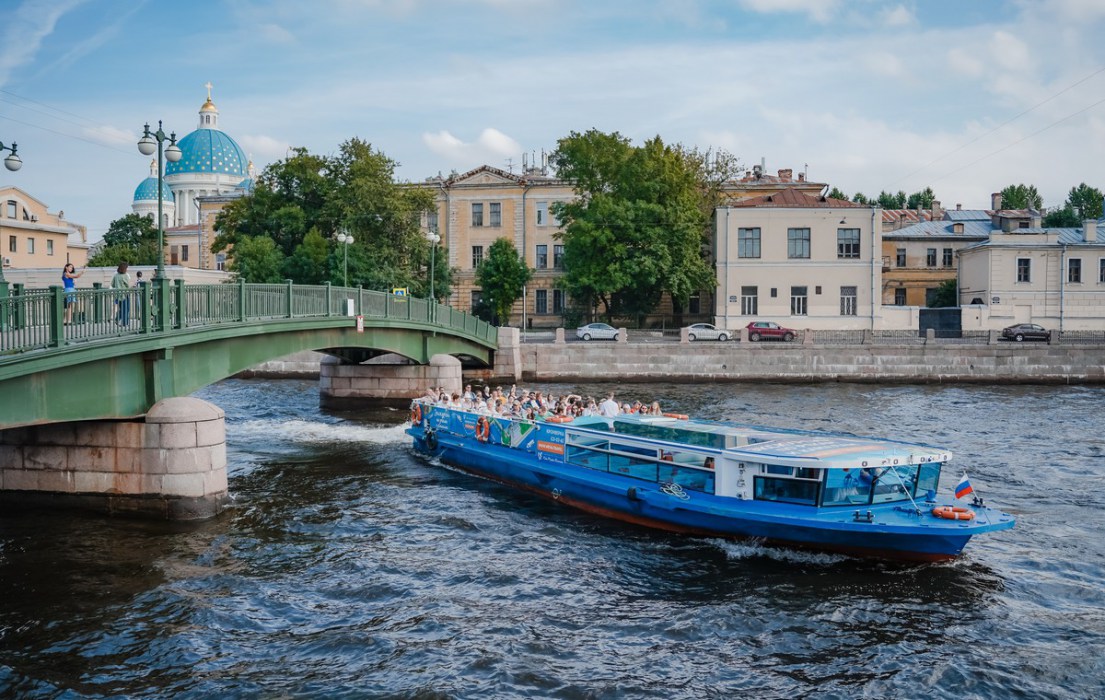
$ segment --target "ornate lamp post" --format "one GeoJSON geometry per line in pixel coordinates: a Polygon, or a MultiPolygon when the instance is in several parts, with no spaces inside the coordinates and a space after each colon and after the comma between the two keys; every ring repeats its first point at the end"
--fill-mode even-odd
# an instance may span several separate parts
{"type": "Polygon", "coordinates": [[[354,237],[342,230],[337,236],[336,239],[342,245],[344,253],[343,274],[343,286],[348,287],[348,246],[354,242],[354,237]]]}
{"type": "Polygon", "coordinates": [[[158,156],[157,168],[158,232],[158,252],[157,275],[160,281],[164,279],[164,232],[162,208],[163,200],[162,194],[163,184],[163,159],[173,162],[179,161],[182,156],[182,152],[176,144],[175,132],[167,136],[163,131],[160,119],[157,131],[151,134],[148,122],[144,127],[144,133],[137,145],[140,153],[148,157],[156,149],[158,156]],[[170,141],[168,147],[162,146],[166,140],[170,141]]]}
{"type": "Polygon", "coordinates": [[[439,235],[435,232],[431,232],[427,237],[431,244],[431,262],[429,274],[430,290],[430,297],[431,303],[435,303],[434,287],[436,267],[435,264],[435,255],[437,246],[441,239],[439,235]]]}
{"type": "MultiPolygon", "coordinates": [[[[4,165],[10,171],[18,171],[22,166],[22,162],[17,153],[17,144],[13,142],[9,148],[0,141],[0,154],[4,151],[10,151],[10,155],[4,159],[4,165]]],[[[3,265],[1,260],[0,262],[0,291],[6,298],[7,288],[7,284],[3,272],[3,265]]]]}

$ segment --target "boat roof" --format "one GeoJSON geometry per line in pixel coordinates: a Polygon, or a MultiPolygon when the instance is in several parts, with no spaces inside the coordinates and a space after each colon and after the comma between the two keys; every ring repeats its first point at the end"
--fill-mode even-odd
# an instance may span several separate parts
{"type": "MultiPolygon", "coordinates": [[[[895,440],[870,438],[816,431],[772,428],[723,422],[642,415],[621,415],[613,420],[615,433],[619,427],[666,428],[671,430],[632,430],[629,434],[672,442],[702,445],[699,436],[712,436],[713,445],[735,459],[784,465],[821,468],[883,467],[948,461],[953,456],[949,450],[895,440]]],[[[608,419],[575,419],[571,426],[608,429],[608,419]]]]}

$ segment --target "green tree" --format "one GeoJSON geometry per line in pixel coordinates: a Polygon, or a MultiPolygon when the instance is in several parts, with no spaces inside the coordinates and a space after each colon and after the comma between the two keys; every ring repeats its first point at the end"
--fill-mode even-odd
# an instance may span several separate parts
{"type": "Polygon", "coordinates": [[[1081,225],[1081,222],[1087,219],[1096,219],[1101,218],[1102,214],[1103,195],[1101,190],[1087,185],[1084,182],[1070,190],[1067,200],[1067,206],[1071,207],[1077,214],[1079,221],[1076,225],[1081,225]]]}
{"type": "Polygon", "coordinates": [[[573,182],[578,199],[554,205],[554,212],[564,224],[564,275],[560,283],[574,301],[589,310],[601,303],[608,318],[616,314],[644,314],[653,310],[664,292],[670,293],[674,305],[682,308],[693,293],[715,286],[714,272],[707,255],[713,209],[721,202],[723,184],[735,175],[740,165],[728,153],[711,153],[667,145],[657,136],[637,148],[619,134],[593,130],[583,133],[574,132],[560,140],[552,159],[560,177],[573,182]]]}
{"type": "Polygon", "coordinates": [[[532,273],[516,250],[513,243],[508,238],[498,238],[490,247],[487,255],[476,268],[476,280],[483,293],[483,298],[494,313],[496,324],[503,324],[508,321],[513,304],[522,296],[524,288],[531,278],[532,273]]]}
{"type": "Polygon", "coordinates": [[[1023,184],[1010,185],[1001,190],[1002,204],[1003,209],[1042,209],[1042,199],[1034,185],[1027,185],[1023,184]]]}
{"type": "Polygon", "coordinates": [[[104,236],[104,247],[87,261],[89,266],[98,267],[114,267],[123,261],[133,265],[152,265],[157,263],[159,258],[157,229],[155,223],[147,217],[132,213],[111,222],[104,236]]]}
{"type": "Polygon", "coordinates": [[[858,192],[851,198],[851,202],[852,201],[859,204],[868,205],[875,203],[862,193],[858,192]]]}
{"type": "Polygon", "coordinates": [[[1062,207],[1049,212],[1042,218],[1042,225],[1045,227],[1076,227],[1081,226],[1082,220],[1075,209],[1068,204],[1062,207]]]}
{"type": "Polygon", "coordinates": [[[826,197],[833,199],[837,199],[847,201],[850,199],[848,195],[835,186],[830,189],[826,197]]]}
{"type": "Polygon", "coordinates": [[[958,293],[957,282],[954,278],[942,282],[937,289],[930,307],[934,308],[945,307],[956,307],[959,305],[958,300],[958,293]]]}
{"type": "Polygon", "coordinates": [[[932,205],[935,200],[935,195],[931,187],[926,187],[924,190],[911,194],[907,199],[905,208],[917,210],[924,209],[931,209],[932,205]]]}
{"type": "Polygon", "coordinates": [[[876,201],[879,207],[883,209],[905,209],[907,201],[907,196],[904,191],[900,191],[895,194],[892,194],[885,191],[881,191],[876,201]]]}
{"type": "MultiPolygon", "coordinates": [[[[342,144],[335,156],[316,156],[301,148],[282,161],[270,165],[259,178],[252,193],[229,204],[217,217],[216,227],[219,232],[211,248],[215,252],[232,249],[231,257],[238,254],[237,245],[244,238],[267,237],[288,262],[285,270],[295,282],[307,282],[328,278],[336,282],[343,280],[345,254],[348,252],[349,285],[380,289],[402,286],[424,291],[428,288],[426,266],[429,259],[429,242],[420,230],[420,215],[434,206],[434,193],[426,188],[395,183],[395,162],[356,137],[342,144]],[[333,237],[343,229],[355,238],[348,251],[341,250],[342,265],[335,264],[337,257],[333,237]],[[312,230],[320,237],[306,240],[312,230]],[[327,247],[325,263],[322,247],[327,247]]],[[[452,278],[447,268],[435,277],[435,295],[448,296],[452,278]]]]}
{"type": "Polygon", "coordinates": [[[271,238],[263,236],[240,237],[234,247],[230,270],[238,275],[243,281],[257,283],[278,283],[284,280],[281,271],[284,260],[283,254],[271,238]]]}

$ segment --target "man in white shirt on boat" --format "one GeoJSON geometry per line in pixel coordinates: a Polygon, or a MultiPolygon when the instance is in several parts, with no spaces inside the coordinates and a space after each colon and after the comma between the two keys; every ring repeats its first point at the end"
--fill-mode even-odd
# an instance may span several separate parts
{"type": "Polygon", "coordinates": [[[618,417],[620,410],[618,404],[614,398],[614,393],[610,393],[606,399],[599,405],[600,415],[607,418],[618,417]]]}

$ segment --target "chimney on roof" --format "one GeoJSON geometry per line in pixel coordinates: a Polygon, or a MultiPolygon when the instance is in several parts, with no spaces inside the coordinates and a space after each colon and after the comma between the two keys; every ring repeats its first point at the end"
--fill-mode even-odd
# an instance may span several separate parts
{"type": "Polygon", "coordinates": [[[991,209],[995,211],[1001,210],[1002,206],[1002,196],[1000,192],[998,193],[992,193],[991,198],[991,209]]]}
{"type": "Polygon", "coordinates": [[[788,180],[792,178],[793,170],[791,169],[778,169],[778,175],[780,179],[784,179],[788,180]]]}
{"type": "Polygon", "coordinates": [[[1085,242],[1090,243],[1096,242],[1097,238],[1097,220],[1093,219],[1088,219],[1083,222],[1084,238],[1085,242]]]}
{"type": "Polygon", "coordinates": [[[800,182],[804,182],[805,180],[805,174],[804,172],[800,172],[799,174],[798,172],[798,181],[800,182]]]}
{"type": "Polygon", "coordinates": [[[931,216],[933,221],[937,221],[941,219],[943,215],[941,204],[940,200],[933,200],[931,211],[931,216]]]}
{"type": "Polygon", "coordinates": [[[956,205],[956,209],[957,211],[961,211],[962,209],[962,205],[961,203],[957,203],[956,205]]]}

